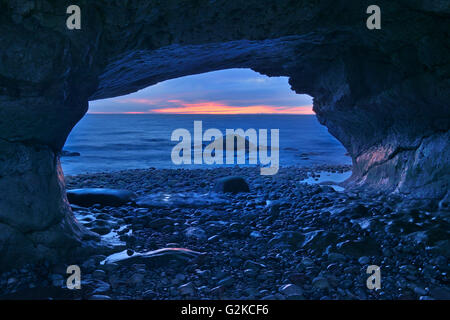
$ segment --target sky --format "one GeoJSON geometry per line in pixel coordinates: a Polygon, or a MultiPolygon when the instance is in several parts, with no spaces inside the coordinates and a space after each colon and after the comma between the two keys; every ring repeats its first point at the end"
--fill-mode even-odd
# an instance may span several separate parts
{"type": "Polygon", "coordinates": [[[89,113],[114,113],[139,114],[154,113],[177,114],[260,114],[264,113],[271,114],[315,114],[312,110],[312,99],[309,95],[298,95],[290,89],[287,77],[268,77],[255,72],[249,69],[230,69],[182,77],[165,81],[131,94],[108,99],[92,101],[89,104],[89,113]]]}

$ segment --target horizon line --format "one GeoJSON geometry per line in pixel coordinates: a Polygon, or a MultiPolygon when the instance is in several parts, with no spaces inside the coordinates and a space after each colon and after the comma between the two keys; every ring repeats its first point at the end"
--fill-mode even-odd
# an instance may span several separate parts
{"type": "Polygon", "coordinates": [[[183,112],[179,113],[169,112],[165,113],[161,112],[88,112],[85,114],[110,115],[316,115],[316,113],[288,113],[290,112],[283,113],[279,112],[271,113],[264,112],[260,113],[187,113],[183,112]]]}

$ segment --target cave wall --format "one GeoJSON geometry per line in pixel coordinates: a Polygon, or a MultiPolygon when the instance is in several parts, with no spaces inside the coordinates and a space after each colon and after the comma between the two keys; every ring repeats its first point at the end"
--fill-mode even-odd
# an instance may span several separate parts
{"type": "Polygon", "coordinates": [[[353,159],[354,171],[347,185],[405,194],[413,197],[439,199],[448,194],[450,67],[450,2],[437,0],[378,1],[382,14],[382,30],[368,30],[365,25],[369,1],[231,0],[77,1],[82,13],[81,30],[68,30],[65,26],[69,1],[25,1],[1,0],[0,8],[0,229],[1,267],[45,257],[59,257],[74,243],[85,245],[81,239],[89,235],[75,221],[65,198],[63,176],[60,169],[58,155],[70,131],[87,111],[88,101],[130,93],[161,81],[186,75],[229,68],[246,67],[270,76],[288,76],[293,90],[314,96],[314,108],[319,120],[346,147],[353,159]]]}

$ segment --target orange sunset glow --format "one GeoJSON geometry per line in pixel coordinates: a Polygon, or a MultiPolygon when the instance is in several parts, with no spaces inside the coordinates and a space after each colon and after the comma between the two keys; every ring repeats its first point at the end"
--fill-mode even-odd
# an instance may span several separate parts
{"type": "MultiPolygon", "coordinates": [[[[214,101],[194,103],[189,103],[178,100],[168,100],[167,102],[177,106],[152,109],[145,111],[110,112],[90,112],[96,114],[158,114],[211,114],[222,115],[245,114],[276,114],[311,115],[315,114],[312,109],[312,105],[291,107],[262,105],[240,106],[232,106],[219,102],[214,101]]],[[[134,103],[153,105],[154,102],[146,99],[132,99],[134,103]]]]}
{"type": "Polygon", "coordinates": [[[212,102],[190,103],[177,102],[182,106],[178,107],[171,107],[167,108],[153,109],[152,112],[158,113],[181,114],[315,114],[312,110],[312,106],[286,107],[282,107],[265,105],[241,106],[230,106],[222,103],[211,101],[212,102]]]}

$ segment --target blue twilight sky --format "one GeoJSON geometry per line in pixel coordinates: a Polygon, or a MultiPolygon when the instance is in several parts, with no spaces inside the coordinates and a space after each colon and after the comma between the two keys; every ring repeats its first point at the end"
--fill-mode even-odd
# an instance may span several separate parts
{"type": "Polygon", "coordinates": [[[166,113],[189,114],[231,114],[262,113],[313,114],[312,107],[312,98],[307,95],[298,95],[290,89],[287,77],[269,77],[261,75],[249,69],[228,69],[174,79],[162,82],[128,95],[103,100],[91,101],[89,105],[89,113],[166,113]]]}

